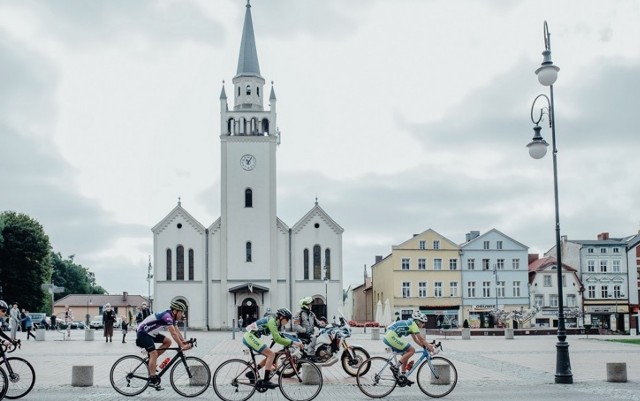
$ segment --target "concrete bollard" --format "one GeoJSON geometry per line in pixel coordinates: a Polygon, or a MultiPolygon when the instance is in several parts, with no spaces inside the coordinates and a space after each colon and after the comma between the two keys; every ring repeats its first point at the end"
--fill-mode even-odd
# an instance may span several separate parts
{"type": "Polygon", "coordinates": [[[438,376],[438,378],[435,377],[433,373],[431,373],[431,378],[430,383],[436,385],[446,385],[450,384],[451,380],[450,373],[450,366],[447,364],[438,364],[434,361],[434,370],[438,376]]]}
{"type": "Polygon", "coordinates": [[[190,371],[192,375],[189,381],[191,386],[197,386],[208,385],[208,377],[206,367],[201,365],[196,365],[194,366],[190,366],[190,371]]]}
{"type": "Polygon", "coordinates": [[[90,329],[86,329],[84,335],[85,333],[85,341],[94,341],[95,331],[96,330],[90,329]]]}
{"type": "Polygon", "coordinates": [[[371,340],[379,340],[380,338],[380,328],[375,327],[371,329],[371,340]]]}
{"type": "Polygon", "coordinates": [[[606,363],[607,378],[607,382],[627,382],[627,368],[626,363],[606,363]]]}
{"type": "Polygon", "coordinates": [[[471,339],[470,328],[463,328],[462,331],[462,339],[465,340],[469,340],[471,339]]]}
{"type": "Polygon", "coordinates": [[[45,341],[45,337],[46,331],[45,329],[39,329],[41,328],[37,329],[36,328],[35,337],[35,341],[45,341]]]}
{"type": "Polygon", "coordinates": [[[505,339],[514,339],[514,329],[512,328],[506,328],[505,331],[505,339]]]}
{"type": "MultiPolygon", "coordinates": [[[[313,367],[313,366],[307,363],[303,363],[301,367],[301,373],[300,371],[302,382],[305,384],[319,384],[322,378],[322,374],[318,375],[318,372],[313,367]]],[[[320,369],[321,369],[321,366],[315,365],[320,369]]]]}
{"type": "Polygon", "coordinates": [[[94,365],[77,365],[72,367],[72,378],[71,385],[74,387],[88,387],[93,386],[94,365]]]}

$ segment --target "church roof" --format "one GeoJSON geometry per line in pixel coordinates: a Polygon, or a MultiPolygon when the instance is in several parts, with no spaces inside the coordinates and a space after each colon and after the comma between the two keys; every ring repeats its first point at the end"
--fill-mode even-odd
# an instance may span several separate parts
{"type": "Polygon", "coordinates": [[[247,2],[246,9],[243,32],[242,36],[236,76],[256,76],[261,77],[257,53],[254,33],[251,14],[251,6],[248,0],[247,2]]]}
{"type": "Polygon", "coordinates": [[[165,229],[179,216],[186,220],[188,224],[195,228],[201,234],[205,233],[205,227],[192,216],[181,206],[181,202],[179,200],[177,205],[170,213],[150,230],[155,234],[162,232],[165,229]]]}
{"type": "Polygon", "coordinates": [[[317,200],[314,207],[297,222],[292,228],[292,232],[295,233],[299,232],[303,228],[312,221],[313,218],[317,216],[327,224],[335,233],[340,234],[344,233],[344,229],[336,222],[319,206],[317,200]]]}

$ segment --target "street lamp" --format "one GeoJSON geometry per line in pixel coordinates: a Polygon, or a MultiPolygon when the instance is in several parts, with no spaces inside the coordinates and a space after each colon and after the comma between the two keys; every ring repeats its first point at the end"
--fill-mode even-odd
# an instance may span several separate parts
{"type": "Polygon", "coordinates": [[[558,185],[557,160],[553,85],[556,81],[559,69],[551,60],[550,34],[546,20],[544,26],[544,34],[545,49],[542,54],[543,58],[542,64],[535,72],[541,85],[549,87],[550,93],[549,98],[544,94],[540,94],[535,98],[531,107],[531,120],[535,124],[533,141],[527,145],[531,157],[539,159],[545,156],[549,144],[540,135],[541,128],[538,124],[542,121],[544,114],[548,115],[552,138],[555,209],[555,237],[557,257],[558,312],[558,329],[557,333],[558,341],[556,345],[556,370],[555,383],[572,384],[573,380],[569,354],[569,345],[566,341],[567,336],[566,332],[564,311],[562,269],[562,255],[559,216],[558,185]],[[534,111],[537,101],[542,98],[547,101],[547,106],[539,109],[538,114],[534,116],[534,111]]]}
{"type": "Polygon", "coordinates": [[[89,305],[92,305],[92,299],[91,297],[87,297],[86,312],[86,326],[87,330],[89,328],[90,320],[90,315],[88,311],[89,305]]]}
{"type": "Polygon", "coordinates": [[[151,282],[153,278],[151,260],[150,261],[150,256],[149,254],[148,274],[146,279],[148,283],[148,296],[149,306],[150,310],[153,310],[152,305],[150,291],[151,282]]]}
{"type": "Polygon", "coordinates": [[[329,281],[328,270],[328,266],[325,265],[324,269],[325,271],[324,281],[325,287],[325,301],[326,313],[325,311],[327,322],[329,321],[328,296],[328,285],[329,281]]]}
{"type": "Polygon", "coordinates": [[[609,293],[607,294],[609,298],[615,298],[615,310],[614,315],[615,323],[615,327],[612,327],[613,332],[618,331],[619,324],[618,323],[618,301],[619,297],[621,299],[625,297],[625,294],[623,294],[618,286],[615,286],[613,292],[614,293],[609,293]]]}

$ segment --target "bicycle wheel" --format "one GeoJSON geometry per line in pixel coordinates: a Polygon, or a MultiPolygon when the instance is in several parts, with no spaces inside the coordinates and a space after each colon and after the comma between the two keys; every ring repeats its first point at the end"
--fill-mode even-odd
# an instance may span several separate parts
{"type": "MultiPolygon", "coordinates": [[[[279,353],[276,358],[275,362],[278,366],[282,366],[286,365],[285,369],[282,369],[280,374],[287,378],[294,376],[295,372],[293,368],[292,364],[287,364],[288,360],[286,353],[279,353]]],[[[298,361],[298,359],[292,356],[290,360],[298,361]]],[[[297,362],[296,365],[299,371],[300,366],[297,362]]]]}
{"type": "Polygon", "coordinates": [[[148,363],[141,357],[134,355],[127,355],[117,360],[113,365],[110,372],[110,381],[114,389],[119,393],[126,396],[133,396],[142,393],[149,385],[148,379],[149,375],[148,370],[148,363]]]}
{"type": "Polygon", "coordinates": [[[431,397],[436,398],[444,397],[454,389],[457,383],[458,377],[457,370],[451,361],[441,356],[433,356],[430,361],[425,361],[419,368],[417,374],[417,382],[422,392],[431,397]]]}
{"type": "Polygon", "coordinates": [[[279,384],[280,390],[285,397],[291,401],[308,401],[312,400],[318,395],[322,388],[323,382],[323,378],[320,369],[312,362],[304,360],[298,360],[296,369],[289,363],[283,367],[283,372],[288,369],[293,370],[294,374],[290,378],[283,375],[279,375],[279,384]]]}
{"type": "Polygon", "coordinates": [[[373,398],[378,398],[385,397],[393,391],[397,384],[397,380],[391,368],[393,362],[383,357],[373,357],[363,362],[360,366],[356,377],[358,388],[366,395],[373,398]]]}
{"type": "Polygon", "coordinates": [[[256,391],[255,380],[250,380],[250,373],[253,373],[254,377],[259,379],[258,373],[250,363],[240,359],[231,359],[218,366],[213,376],[212,382],[215,393],[223,400],[228,401],[245,401],[251,397],[256,391]]]}
{"type": "Polygon", "coordinates": [[[7,375],[3,369],[0,369],[0,400],[3,399],[8,389],[8,382],[7,375]]]}
{"type": "Polygon", "coordinates": [[[5,396],[8,399],[15,399],[23,397],[31,391],[35,383],[35,371],[31,364],[24,359],[17,357],[10,357],[2,367],[7,370],[7,377],[9,381],[9,386],[5,396]]]}
{"type": "MultiPolygon", "coordinates": [[[[370,356],[364,348],[360,347],[353,347],[352,351],[354,355],[353,360],[348,351],[344,351],[341,357],[342,366],[346,373],[351,376],[355,377],[361,364],[366,360],[370,358],[370,356]]],[[[361,373],[366,375],[367,371],[366,370],[361,373]]]]}
{"type": "Polygon", "coordinates": [[[170,382],[173,389],[179,394],[185,397],[194,397],[200,395],[205,392],[211,380],[211,373],[209,367],[202,359],[193,356],[189,356],[181,360],[176,362],[172,368],[170,374],[170,382]]]}

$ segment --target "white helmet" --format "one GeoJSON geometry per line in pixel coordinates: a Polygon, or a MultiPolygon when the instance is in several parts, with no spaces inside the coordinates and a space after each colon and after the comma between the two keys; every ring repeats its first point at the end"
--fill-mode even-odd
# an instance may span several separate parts
{"type": "Polygon", "coordinates": [[[419,311],[415,311],[412,315],[412,319],[415,321],[419,321],[425,323],[428,321],[427,316],[423,313],[419,311]]]}
{"type": "Polygon", "coordinates": [[[299,302],[300,307],[304,309],[309,309],[309,304],[310,306],[313,302],[313,298],[308,296],[307,297],[303,297],[299,302]]]}

